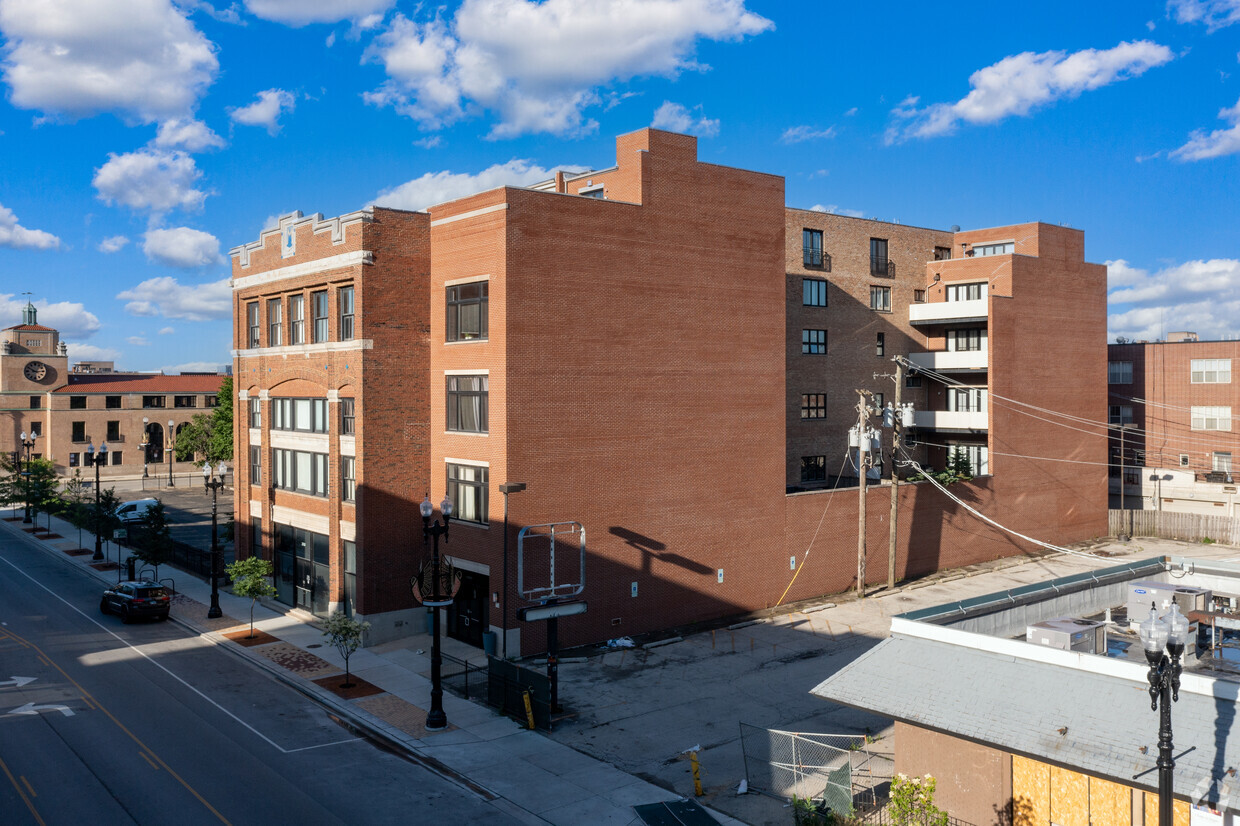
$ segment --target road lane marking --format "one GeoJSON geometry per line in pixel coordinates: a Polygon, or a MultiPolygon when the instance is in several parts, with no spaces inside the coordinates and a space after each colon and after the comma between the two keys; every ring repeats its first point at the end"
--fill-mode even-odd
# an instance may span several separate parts
{"type": "Polygon", "coordinates": [[[33,789],[31,785],[25,776],[20,776],[20,780],[25,786],[31,798],[37,798],[37,793],[33,789]]]}
{"type": "Polygon", "coordinates": [[[22,706],[11,710],[7,714],[30,715],[37,715],[42,711],[60,711],[66,717],[71,717],[75,714],[68,706],[53,704],[37,705],[31,701],[22,706]]]}
{"type": "Polygon", "coordinates": [[[88,708],[95,709],[95,705],[87,698],[85,696],[79,697],[82,701],[88,708]]]}
{"type": "Polygon", "coordinates": [[[12,676],[9,681],[0,682],[0,687],[21,687],[35,681],[38,678],[29,677],[12,676]]]}
{"type": "Polygon", "coordinates": [[[145,751],[139,751],[140,756],[155,770],[158,771],[160,767],[154,763],[151,759],[146,753],[145,751]]]}
{"type": "Polygon", "coordinates": [[[0,767],[18,794],[26,805],[32,816],[39,826],[47,826],[45,822],[35,807],[32,800],[27,795],[2,759],[0,759],[0,767]]]}

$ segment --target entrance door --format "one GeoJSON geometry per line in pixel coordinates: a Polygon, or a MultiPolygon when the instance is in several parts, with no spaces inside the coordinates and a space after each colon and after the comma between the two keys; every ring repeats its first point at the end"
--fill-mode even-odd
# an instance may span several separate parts
{"type": "Polygon", "coordinates": [[[461,585],[456,597],[448,612],[448,636],[478,647],[482,647],[483,639],[482,635],[489,627],[489,614],[487,600],[489,592],[489,577],[469,571],[462,571],[461,585]]]}

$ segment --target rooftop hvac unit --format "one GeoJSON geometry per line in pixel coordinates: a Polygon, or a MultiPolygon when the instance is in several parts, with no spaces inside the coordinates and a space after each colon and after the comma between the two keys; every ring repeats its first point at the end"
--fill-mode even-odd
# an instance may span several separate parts
{"type": "Polygon", "coordinates": [[[1186,615],[1193,611],[1207,611],[1212,610],[1213,593],[1211,589],[1198,588],[1189,586],[1175,587],[1173,597],[1181,612],[1186,615]]]}
{"type": "Polygon", "coordinates": [[[1077,618],[1058,618],[1032,624],[1027,626],[1026,641],[1063,650],[1094,654],[1105,654],[1107,649],[1105,622],[1101,621],[1077,618]]]}
{"type": "Polygon", "coordinates": [[[1129,593],[1127,607],[1127,614],[1129,625],[1133,630],[1148,617],[1152,602],[1160,617],[1169,608],[1177,589],[1175,585],[1154,581],[1134,581],[1129,584],[1129,593]]]}

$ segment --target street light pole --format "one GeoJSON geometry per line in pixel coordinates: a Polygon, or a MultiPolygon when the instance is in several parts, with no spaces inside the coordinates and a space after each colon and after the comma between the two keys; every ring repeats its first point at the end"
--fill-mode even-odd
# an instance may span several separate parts
{"type": "MultiPolygon", "coordinates": [[[[149,417],[143,417],[143,436],[142,441],[139,446],[143,452],[143,480],[149,477],[148,469],[150,441],[149,430],[149,417]]],[[[143,483],[143,489],[145,489],[145,480],[143,483]]]]}
{"type": "Polygon", "coordinates": [[[426,719],[425,728],[429,731],[441,731],[448,726],[442,702],[440,627],[439,608],[451,605],[454,594],[454,574],[450,561],[446,561],[446,576],[441,564],[439,552],[439,537],[443,536],[446,544],[453,507],[451,500],[447,497],[441,502],[442,524],[437,520],[432,523],[433,506],[428,495],[420,505],[420,512],[423,522],[424,548],[428,539],[433,540],[433,553],[429,572],[424,564],[414,584],[422,599],[423,604],[432,609],[431,698],[431,707],[426,719]],[[426,592],[428,575],[431,579],[429,593],[426,592]]]}
{"type": "Polygon", "coordinates": [[[503,559],[503,566],[502,621],[501,632],[503,636],[501,657],[507,660],[507,636],[508,628],[507,599],[509,587],[509,553],[508,549],[509,537],[508,523],[509,507],[508,499],[509,494],[524,491],[527,487],[527,483],[517,482],[508,482],[500,485],[499,489],[504,497],[503,559]]]}
{"type": "Polygon", "coordinates": [[[175,486],[173,478],[173,455],[175,447],[175,438],[173,429],[175,424],[173,420],[168,420],[167,446],[169,470],[169,476],[168,483],[169,487],[175,486]]]}
{"type": "Polygon", "coordinates": [[[1159,775],[1159,826],[1173,826],[1173,774],[1174,766],[1171,718],[1171,702],[1177,702],[1182,669],[1180,658],[1185,649],[1188,632],[1188,622],[1173,601],[1165,620],[1160,618],[1152,603],[1149,617],[1139,625],[1139,633],[1150,668],[1148,675],[1151,709],[1160,712],[1158,769],[1159,775]]]}
{"type": "Polygon", "coordinates": [[[92,442],[89,441],[85,456],[86,465],[93,465],[95,472],[95,523],[94,527],[95,541],[95,549],[91,560],[100,560],[104,559],[101,534],[103,520],[100,510],[100,466],[106,464],[108,450],[105,442],[103,442],[97,455],[92,442]]]}
{"type": "MultiPolygon", "coordinates": [[[[20,435],[20,443],[25,455],[25,462],[26,470],[20,474],[24,477],[23,494],[25,508],[23,524],[28,524],[32,522],[31,505],[29,495],[29,480],[32,464],[31,451],[35,444],[35,436],[32,432],[29,436],[23,431],[20,435]]],[[[19,473],[20,471],[20,460],[19,462],[19,473]]]]}
{"type": "Polygon", "coordinates": [[[217,518],[218,492],[225,484],[225,478],[228,468],[222,460],[214,472],[218,478],[213,478],[213,470],[210,462],[204,463],[202,471],[205,489],[210,491],[212,495],[211,548],[210,552],[211,560],[211,601],[207,616],[210,620],[222,616],[218,595],[218,580],[220,572],[220,551],[217,534],[217,518]]]}

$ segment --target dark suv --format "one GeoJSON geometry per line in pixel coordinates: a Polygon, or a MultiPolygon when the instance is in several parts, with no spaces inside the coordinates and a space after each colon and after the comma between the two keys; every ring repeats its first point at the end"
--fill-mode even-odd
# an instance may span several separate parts
{"type": "Polygon", "coordinates": [[[158,583],[147,580],[122,582],[104,591],[100,604],[100,611],[105,614],[114,612],[119,614],[126,624],[139,617],[155,617],[161,620],[168,619],[170,608],[170,596],[166,588],[158,583]]]}

